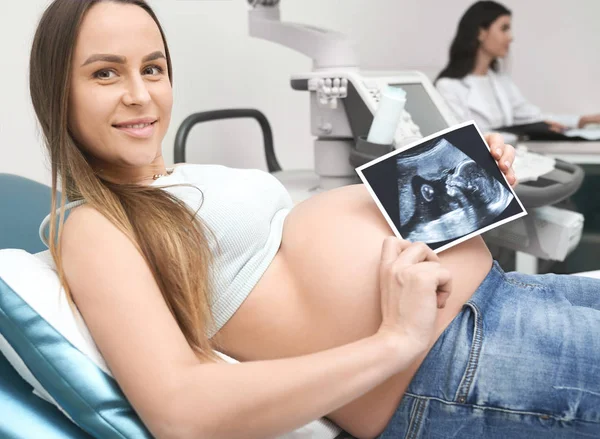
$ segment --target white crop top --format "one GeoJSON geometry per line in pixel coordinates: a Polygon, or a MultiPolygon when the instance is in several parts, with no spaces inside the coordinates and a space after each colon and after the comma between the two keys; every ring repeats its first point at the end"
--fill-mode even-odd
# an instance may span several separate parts
{"type": "MultiPolygon", "coordinates": [[[[152,186],[161,187],[181,200],[202,219],[209,231],[206,235],[213,258],[211,274],[213,301],[211,308],[215,326],[207,330],[210,338],[223,327],[245,300],[271,263],[280,246],[284,221],[293,205],[290,195],[282,184],[270,174],[261,170],[237,169],[216,165],[185,164],[176,166],[172,173],[153,182],[152,186]]],[[[41,239],[46,242],[49,215],[40,226],[41,239]]],[[[81,200],[67,204],[66,209],[73,208],[85,202],[81,200]]]]}
{"type": "Polygon", "coordinates": [[[210,231],[207,235],[213,257],[212,280],[214,302],[210,305],[216,327],[209,331],[210,338],[230,319],[250,293],[270,264],[280,246],[284,221],[293,204],[290,195],[282,184],[270,174],[261,170],[235,169],[217,165],[203,165],[187,164],[177,166],[170,175],[156,180],[152,185],[160,187],[181,184],[193,185],[195,187],[185,186],[164,187],[167,191],[183,201],[201,218],[210,231]]]}

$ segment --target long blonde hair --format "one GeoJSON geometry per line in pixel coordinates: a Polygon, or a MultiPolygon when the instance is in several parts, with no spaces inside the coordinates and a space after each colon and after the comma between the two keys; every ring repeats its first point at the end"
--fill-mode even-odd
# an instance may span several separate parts
{"type": "Polygon", "coordinates": [[[103,215],[132,241],[145,259],[171,312],[189,343],[199,357],[205,360],[216,360],[212,343],[206,335],[209,325],[213,324],[209,304],[211,303],[209,270],[211,258],[204,226],[192,211],[180,200],[159,188],[133,184],[115,184],[101,178],[95,173],[84,152],[78,146],[68,127],[68,109],[70,82],[70,68],[79,27],[85,14],[94,4],[105,1],[136,5],[145,10],[157,24],[164,43],[169,78],[172,83],[172,65],[164,33],[156,16],[148,4],[142,0],[55,0],[44,12],[35,34],[30,59],[30,92],[34,108],[43,132],[51,163],[52,193],[49,247],[68,298],[73,299],[65,281],[63,265],[60,256],[60,242],[65,212],[65,197],[72,201],[83,199],[103,215]],[[60,214],[57,214],[57,194],[59,182],[62,195],[60,202],[60,214]]]}

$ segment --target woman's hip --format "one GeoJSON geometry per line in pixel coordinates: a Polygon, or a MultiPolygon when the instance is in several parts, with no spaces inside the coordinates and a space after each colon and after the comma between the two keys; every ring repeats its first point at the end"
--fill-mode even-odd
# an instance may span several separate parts
{"type": "Polygon", "coordinates": [[[541,437],[584,437],[588,433],[600,436],[600,302],[600,281],[570,276],[528,276],[515,273],[506,274],[495,264],[477,290],[437,341],[411,382],[403,399],[382,437],[450,437],[460,431],[460,437],[519,437],[536,438],[535,431],[539,431],[541,437]],[[518,429],[511,433],[506,429],[518,429]]]}

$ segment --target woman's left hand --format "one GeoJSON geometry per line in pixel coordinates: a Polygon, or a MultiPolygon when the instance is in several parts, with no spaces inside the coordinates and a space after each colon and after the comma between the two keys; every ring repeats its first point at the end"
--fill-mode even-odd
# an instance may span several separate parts
{"type": "Polygon", "coordinates": [[[578,128],[584,128],[588,124],[600,124],[600,114],[592,114],[590,115],[586,115],[581,117],[578,124],[578,128]]]}
{"type": "Polygon", "coordinates": [[[515,157],[515,150],[513,146],[505,144],[502,135],[495,133],[494,133],[484,135],[485,140],[489,147],[492,155],[497,162],[500,169],[506,177],[509,184],[514,188],[517,184],[517,179],[512,167],[515,157]]]}

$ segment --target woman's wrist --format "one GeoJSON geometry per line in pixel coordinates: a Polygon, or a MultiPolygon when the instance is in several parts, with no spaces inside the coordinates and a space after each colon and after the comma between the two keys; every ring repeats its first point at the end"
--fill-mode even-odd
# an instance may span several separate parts
{"type": "Polygon", "coordinates": [[[373,337],[380,343],[388,356],[395,364],[397,371],[404,370],[418,358],[425,353],[429,346],[405,335],[402,335],[390,328],[386,328],[382,327],[373,337]]]}

